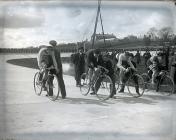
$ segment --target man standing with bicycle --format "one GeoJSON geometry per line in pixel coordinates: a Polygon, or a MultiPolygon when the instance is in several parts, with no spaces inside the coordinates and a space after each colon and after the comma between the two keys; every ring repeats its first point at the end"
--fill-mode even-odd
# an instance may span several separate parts
{"type": "MultiPolygon", "coordinates": [[[[40,51],[39,51],[37,59],[39,68],[40,69],[44,68],[42,67],[48,68],[52,66],[53,66],[55,70],[50,72],[55,73],[58,78],[62,96],[63,100],[66,96],[65,85],[63,80],[62,69],[62,65],[60,56],[60,52],[58,52],[55,48],[57,44],[57,42],[53,40],[52,40],[48,43],[52,46],[48,46],[44,48],[40,49],[40,51]]],[[[41,80],[43,79],[42,87],[45,89],[46,89],[45,85],[48,73],[47,69],[45,69],[45,71],[44,72],[40,74],[40,78],[41,80]]],[[[52,96],[53,94],[53,92],[50,87],[49,92],[49,96],[52,96]]],[[[52,79],[48,80],[52,83],[52,79]]]]}
{"type": "MultiPolygon", "coordinates": [[[[117,62],[118,60],[117,67],[118,68],[120,69],[119,78],[120,76],[121,88],[119,91],[119,93],[124,92],[125,84],[131,75],[132,73],[133,75],[134,71],[136,71],[135,65],[136,64],[132,63],[131,58],[131,54],[128,52],[123,52],[125,53],[117,54],[116,56],[117,62]]],[[[140,94],[139,93],[139,89],[138,82],[136,78],[133,79],[136,84],[136,93],[140,94]]]]}

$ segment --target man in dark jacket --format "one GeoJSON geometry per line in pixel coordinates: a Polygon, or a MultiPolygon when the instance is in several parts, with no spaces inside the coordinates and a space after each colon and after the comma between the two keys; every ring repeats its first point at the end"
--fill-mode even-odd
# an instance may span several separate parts
{"type": "Polygon", "coordinates": [[[144,59],[144,62],[147,69],[147,62],[148,60],[151,56],[150,52],[147,50],[146,51],[143,55],[144,59]]]}
{"type": "Polygon", "coordinates": [[[78,49],[78,53],[74,54],[72,58],[73,58],[72,63],[73,61],[75,72],[75,74],[76,86],[80,86],[81,83],[80,82],[81,78],[80,80],[82,74],[85,72],[85,53],[83,51],[83,47],[81,47],[78,49]]]}
{"type": "Polygon", "coordinates": [[[57,77],[58,77],[59,85],[61,90],[61,94],[63,99],[66,97],[66,93],[65,86],[63,78],[63,73],[62,64],[61,60],[60,51],[59,51],[56,49],[57,43],[55,40],[51,40],[49,43],[53,49],[54,51],[55,59],[56,57],[57,66],[59,70],[60,71],[56,73],[57,77]]]}
{"type": "Polygon", "coordinates": [[[135,56],[136,60],[136,63],[139,64],[141,63],[141,56],[139,52],[139,50],[137,50],[137,52],[135,56]]]}

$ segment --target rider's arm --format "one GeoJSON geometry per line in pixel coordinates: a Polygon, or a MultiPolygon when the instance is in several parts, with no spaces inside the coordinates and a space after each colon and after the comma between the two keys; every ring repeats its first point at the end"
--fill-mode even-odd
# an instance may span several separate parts
{"type": "Polygon", "coordinates": [[[42,67],[42,63],[41,65],[42,58],[41,56],[42,54],[42,50],[40,50],[38,54],[37,59],[39,69],[43,68],[42,67]]]}
{"type": "Polygon", "coordinates": [[[117,66],[119,69],[126,70],[122,65],[122,59],[123,61],[122,55],[120,55],[118,61],[117,66]]]}
{"type": "Polygon", "coordinates": [[[131,63],[131,59],[128,59],[128,63],[132,69],[136,69],[135,68],[132,62],[131,63]]]}

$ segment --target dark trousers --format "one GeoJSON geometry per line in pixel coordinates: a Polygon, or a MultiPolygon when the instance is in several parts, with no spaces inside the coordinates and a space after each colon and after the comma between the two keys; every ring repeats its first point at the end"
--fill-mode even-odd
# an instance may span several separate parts
{"type": "Polygon", "coordinates": [[[65,82],[64,84],[63,75],[62,73],[57,73],[59,74],[56,74],[58,78],[60,88],[62,97],[66,97],[65,82]]]}
{"type": "Polygon", "coordinates": [[[76,67],[75,68],[75,78],[77,86],[78,84],[82,84],[80,83],[81,81],[81,76],[85,71],[79,67],[80,68],[76,67]]]}

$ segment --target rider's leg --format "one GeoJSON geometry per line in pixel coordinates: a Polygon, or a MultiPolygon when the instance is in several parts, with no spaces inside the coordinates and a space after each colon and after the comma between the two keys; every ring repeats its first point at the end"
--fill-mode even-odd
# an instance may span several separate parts
{"type": "Polygon", "coordinates": [[[116,93],[116,91],[115,82],[116,82],[115,75],[113,74],[109,74],[110,77],[112,81],[113,86],[112,84],[112,88],[111,95],[110,97],[112,98],[116,93]]]}
{"type": "Polygon", "coordinates": [[[95,85],[95,90],[97,93],[99,89],[102,81],[104,79],[101,77],[99,77],[96,82],[95,85]]]}
{"type": "Polygon", "coordinates": [[[48,81],[47,81],[49,86],[49,90],[48,93],[49,91],[49,96],[53,96],[53,81],[54,77],[50,74],[53,74],[55,72],[50,70],[48,77],[48,81]]]}
{"type": "Polygon", "coordinates": [[[40,71],[39,74],[39,81],[42,81],[43,77],[43,71],[40,71]]]}
{"type": "Polygon", "coordinates": [[[125,84],[125,72],[122,70],[121,69],[119,73],[120,83],[121,86],[119,92],[124,92],[125,84]]]}
{"type": "Polygon", "coordinates": [[[88,78],[90,83],[92,78],[93,74],[93,70],[94,72],[93,68],[88,68],[88,78]]]}
{"type": "MultiPolygon", "coordinates": [[[[98,70],[94,71],[91,79],[91,83],[93,84],[97,78],[101,71],[100,69],[96,69],[98,70]]],[[[94,86],[91,86],[91,93],[89,94],[95,94],[95,90],[97,91],[99,89],[97,85],[97,89],[95,89],[94,90],[94,86]]]]}
{"type": "Polygon", "coordinates": [[[46,89],[46,85],[45,87],[48,75],[48,70],[44,70],[43,73],[42,82],[42,86],[44,89],[45,91],[46,89]]]}
{"type": "Polygon", "coordinates": [[[140,94],[139,93],[139,85],[138,78],[135,74],[133,77],[133,80],[135,84],[136,93],[140,94]]]}
{"type": "Polygon", "coordinates": [[[153,69],[152,72],[153,72],[152,75],[152,79],[151,83],[154,84],[155,84],[155,81],[157,74],[158,73],[156,69],[153,69]]]}

